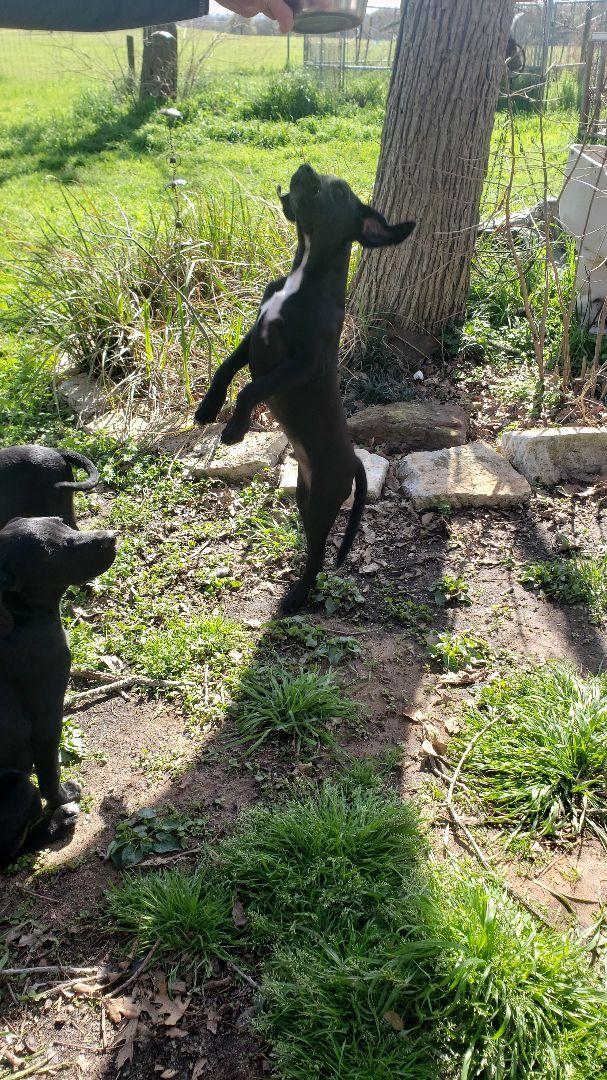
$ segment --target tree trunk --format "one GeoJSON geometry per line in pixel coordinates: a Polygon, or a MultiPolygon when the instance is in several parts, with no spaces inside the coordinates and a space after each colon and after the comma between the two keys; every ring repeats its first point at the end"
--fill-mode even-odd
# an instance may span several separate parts
{"type": "Polygon", "coordinates": [[[488,161],[491,135],[513,8],[512,0],[402,0],[401,21],[387,105],[373,204],[392,222],[413,218],[418,223],[411,239],[394,248],[365,251],[354,283],[354,305],[360,311],[388,316],[397,328],[439,334],[443,326],[463,319],[484,178],[488,161]]]}
{"type": "Polygon", "coordinates": [[[177,94],[178,58],[177,28],[175,23],[145,27],[143,31],[143,50],[140,85],[140,96],[144,98],[149,96],[162,99],[175,98],[177,94]]]}

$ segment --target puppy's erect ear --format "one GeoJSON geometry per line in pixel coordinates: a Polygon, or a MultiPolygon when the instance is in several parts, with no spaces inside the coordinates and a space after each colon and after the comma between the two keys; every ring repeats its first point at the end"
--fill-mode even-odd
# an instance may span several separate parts
{"type": "Polygon", "coordinates": [[[277,187],[277,192],[280,199],[285,216],[289,221],[294,222],[297,220],[291,204],[289,192],[283,196],[280,184],[277,187]]]}
{"type": "Polygon", "coordinates": [[[412,221],[406,221],[390,226],[380,213],[369,206],[363,206],[363,212],[361,220],[359,234],[357,238],[363,247],[370,248],[375,248],[399,244],[410,235],[414,228],[416,223],[412,221]]]}
{"type": "Polygon", "coordinates": [[[0,568],[0,637],[8,636],[11,632],[14,624],[12,615],[5,606],[3,602],[3,590],[11,587],[14,583],[14,576],[4,569],[0,568]]]}

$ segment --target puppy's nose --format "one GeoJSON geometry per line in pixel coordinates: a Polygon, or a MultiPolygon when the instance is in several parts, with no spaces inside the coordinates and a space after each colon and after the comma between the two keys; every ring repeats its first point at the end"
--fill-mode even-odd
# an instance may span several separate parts
{"type": "Polygon", "coordinates": [[[302,189],[307,192],[314,192],[318,190],[319,182],[318,176],[313,168],[309,164],[304,163],[297,169],[292,178],[291,185],[302,189]]]}

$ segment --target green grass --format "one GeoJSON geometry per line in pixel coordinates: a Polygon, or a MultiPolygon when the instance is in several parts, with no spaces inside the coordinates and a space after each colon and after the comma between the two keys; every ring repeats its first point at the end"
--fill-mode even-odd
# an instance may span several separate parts
{"type": "Polygon", "coordinates": [[[288,740],[295,751],[315,751],[322,745],[334,748],[337,744],[332,727],[338,720],[354,720],[359,712],[356,703],[343,696],[332,671],[322,674],[317,668],[296,672],[278,664],[253,667],[243,674],[231,707],[233,722],[232,741],[252,753],[271,740],[279,739],[288,740]]]}
{"type": "Polygon", "coordinates": [[[464,728],[450,744],[450,752],[456,756],[474,739],[463,766],[463,773],[476,794],[485,802],[492,820],[511,831],[511,837],[537,835],[562,840],[571,839],[589,831],[607,844],[607,679],[603,676],[582,676],[567,664],[538,666],[525,674],[516,674],[494,683],[482,691],[478,706],[468,711],[464,728]]]}
{"type": "Polygon", "coordinates": [[[607,999],[585,949],[562,934],[542,927],[500,887],[466,863],[426,863],[427,848],[414,810],[378,779],[371,766],[364,762],[314,788],[309,784],[272,806],[260,806],[241,814],[235,831],[193,877],[177,870],[128,881],[111,895],[110,910],[120,929],[142,950],[158,940],[159,954],[176,972],[211,963],[238,944],[255,952],[261,965],[262,1012],[254,1024],[268,1044],[277,1074],[284,1080],[473,1080],[587,1080],[589,1073],[605,1076],[607,999]],[[229,892],[243,903],[247,924],[240,936],[226,920],[229,892]]]}
{"type": "Polygon", "coordinates": [[[545,598],[570,605],[579,605],[587,608],[592,622],[601,623],[607,611],[607,555],[598,556],[582,556],[565,559],[552,559],[524,567],[519,579],[534,588],[545,598]]]}
{"type": "Polygon", "coordinates": [[[180,869],[172,869],[129,878],[109,894],[108,913],[116,932],[123,934],[145,955],[154,944],[156,961],[169,965],[171,973],[189,974],[195,977],[209,975],[216,961],[228,958],[239,937],[231,916],[231,902],[229,894],[204,867],[194,874],[180,869]]]}
{"type": "Polygon", "coordinates": [[[291,941],[302,933],[307,937],[337,933],[347,936],[379,912],[382,903],[405,887],[410,873],[425,850],[415,811],[395,794],[388,793],[369,768],[358,764],[348,775],[324,781],[318,790],[307,790],[272,807],[259,806],[243,814],[235,834],[224,845],[223,856],[230,881],[245,903],[256,940],[265,944],[291,941]]]}

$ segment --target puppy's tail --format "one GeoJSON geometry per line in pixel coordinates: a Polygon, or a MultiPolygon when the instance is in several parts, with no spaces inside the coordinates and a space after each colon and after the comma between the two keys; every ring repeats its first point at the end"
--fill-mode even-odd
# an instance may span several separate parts
{"type": "Polygon", "coordinates": [[[365,469],[361,460],[357,456],[355,472],[355,491],[352,509],[343,539],[336,558],[335,566],[338,568],[342,565],[350,550],[355,538],[362,516],[365,504],[367,491],[367,482],[365,469]]]}
{"type": "Polygon", "coordinates": [[[87,491],[92,489],[99,483],[100,475],[98,470],[94,464],[85,456],[73,450],[63,448],[58,451],[67,463],[76,467],[81,468],[88,474],[86,480],[78,482],[76,481],[61,481],[55,484],[55,488],[77,491],[87,491]]]}

